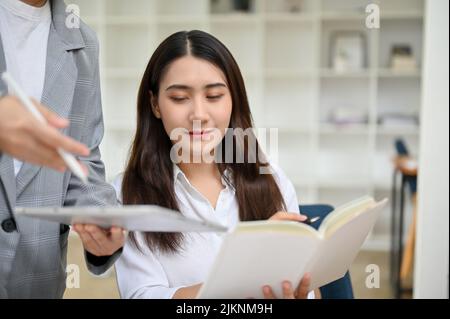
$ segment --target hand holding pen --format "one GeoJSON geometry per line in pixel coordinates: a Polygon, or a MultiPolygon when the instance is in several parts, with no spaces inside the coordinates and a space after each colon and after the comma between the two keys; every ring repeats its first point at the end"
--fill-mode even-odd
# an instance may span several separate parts
{"type": "Polygon", "coordinates": [[[308,225],[311,225],[320,219],[320,217],[319,216],[313,217],[311,217],[307,216],[306,220],[305,220],[302,222],[308,225]]]}
{"type": "Polygon", "coordinates": [[[304,223],[308,225],[312,224],[320,219],[320,217],[313,217],[311,218],[305,215],[302,215],[297,213],[281,212],[277,212],[268,219],[271,220],[281,220],[296,221],[304,223]]]}
{"type": "Polygon", "coordinates": [[[70,153],[83,156],[89,155],[89,149],[84,145],[72,139],[61,134],[57,129],[67,127],[68,121],[59,117],[41,105],[35,104],[25,94],[8,73],[2,73],[2,78],[14,92],[18,97],[7,96],[0,99],[0,150],[20,160],[30,162],[34,164],[47,166],[62,172],[68,166],[75,175],[79,177],[83,182],[87,182],[87,171],[70,153]]]}

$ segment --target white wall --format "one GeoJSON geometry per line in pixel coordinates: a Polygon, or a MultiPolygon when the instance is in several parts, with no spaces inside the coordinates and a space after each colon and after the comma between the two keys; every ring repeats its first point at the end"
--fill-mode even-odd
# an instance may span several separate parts
{"type": "Polygon", "coordinates": [[[449,250],[449,90],[449,43],[449,4],[448,0],[427,0],[425,18],[425,44],[423,76],[423,97],[421,135],[420,167],[419,171],[418,200],[417,241],[415,258],[414,293],[414,298],[448,298],[449,250]]]}

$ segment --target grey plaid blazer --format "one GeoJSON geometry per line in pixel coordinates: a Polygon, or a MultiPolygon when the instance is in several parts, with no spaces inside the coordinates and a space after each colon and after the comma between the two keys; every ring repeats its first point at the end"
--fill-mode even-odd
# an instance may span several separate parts
{"type": "MultiPolygon", "coordinates": [[[[99,78],[98,43],[95,33],[84,24],[77,29],[70,29],[65,26],[66,14],[64,0],[52,0],[52,22],[49,36],[45,79],[42,103],[61,116],[69,119],[71,124],[63,133],[90,146],[91,156],[79,159],[89,168],[89,186],[85,186],[69,172],[62,174],[49,169],[24,163],[15,179],[12,158],[4,154],[0,154],[0,177],[6,187],[7,199],[0,193],[0,223],[10,217],[7,208],[7,200],[12,207],[19,206],[25,207],[87,205],[117,205],[114,189],[104,180],[104,169],[99,150],[99,145],[103,136],[103,124],[99,78]]],[[[33,219],[16,217],[17,230],[9,233],[0,227],[0,298],[62,298],[65,288],[68,227],[55,223],[33,219]]],[[[91,272],[99,274],[107,270],[120,254],[115,254],[106,264],[99,266],[87,263],[91,272]]],[[[0,40],[0,73],[6,69],[3,49],[0,40]]],[[[6,91],[6,86],[0,80],[0,91],[6,91]]]]}

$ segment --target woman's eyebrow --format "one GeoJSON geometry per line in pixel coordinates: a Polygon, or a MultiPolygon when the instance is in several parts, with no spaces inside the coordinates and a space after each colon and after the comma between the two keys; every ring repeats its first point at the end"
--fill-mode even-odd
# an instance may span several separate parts
{"type": "Polygon", "coordinates": [[[219,82],[218,83],[214,83],[206,85],[204,88],[207,89],[218,87],[225,87],[225,88],[227,87],[226,84],[219,82]]]}
{"type": "MultiPolygon", "coordinates": [[[[173,84],[166,88],[166,91],[174,89],[183,90],[192,90],[193,88],[189,86],[180,84],[173,84]]],[[[204,89],[209,89],[217,87],[227,87],[225,83],[219,82],[215,83],[212,83],[204,86],[204,89]]]]}
{"type": "Polygon", "coordinates": [[[186,85],[176,84],[172,85],[170,85],[170,86],[166,88],[166,91],[173,89],[186,90],[191,90],[192,88],[186,85]]]}

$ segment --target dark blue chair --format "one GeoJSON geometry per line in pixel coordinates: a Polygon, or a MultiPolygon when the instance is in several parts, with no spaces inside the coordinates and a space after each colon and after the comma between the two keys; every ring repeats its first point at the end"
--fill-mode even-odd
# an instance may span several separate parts
{"type": "MultiPolygon", "coordinates": [[[[339,279],[321,287],[320,290],[323,299],[352,299],[354,298],[350,275],[348,271],[343,277],[339,279]]],[[[317,229],[328,214],[333,211],[333,207],[329,205],[300,205],[300,212],[305,215],[311,218],[316,217],[321,217],[318,221],[312,224],[313,227],[317,229]]]]}

